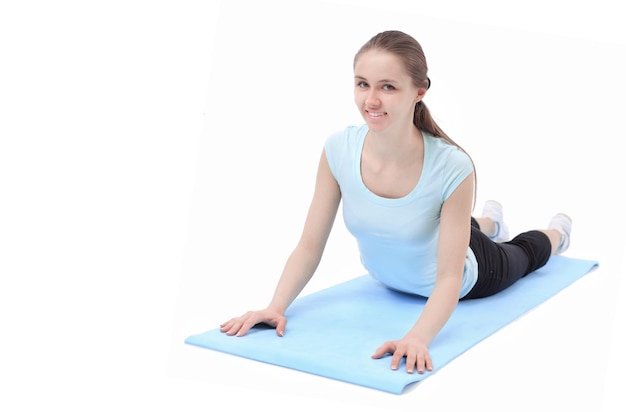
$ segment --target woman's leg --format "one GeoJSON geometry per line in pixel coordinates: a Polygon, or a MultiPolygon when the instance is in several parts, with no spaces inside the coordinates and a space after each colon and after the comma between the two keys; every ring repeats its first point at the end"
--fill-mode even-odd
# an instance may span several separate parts
{"type": "Polygon", "coordinates": [[[572,222],[571,218],[565,214],[559,213],[553,217],[548,226],[548,230],[542,230],[543,233],[550,238],[552,249],[552,254],[561,254],[568,248],[570,243],[572,222]]]}
{"type": "Polygon", "coordinates": [[[502,206],[499,202],[492,200],[486,201],[482,211],[482,216],[475,218],[482,232],[486,234],[491,240],[498,242],[509,241],[509,231],[507,226],[504,222],[502,206]]]}
{"type": "Polygon", "coordinates": [[[517,236],[509,242],[498,243],[493,241],[484,233],[480,229],[480,222],[476,219],[472,219],[470,246],[475,255],[478,262],[479,273],[476,285],[462,300],[489,296],[507,288],[521,278],[545,265],[552,254],[564,252],[569,245],[569,238],[571,234],[571,219],[564,215],[560,214],[552,219],[547,229],[528,231],[517,236]]]}

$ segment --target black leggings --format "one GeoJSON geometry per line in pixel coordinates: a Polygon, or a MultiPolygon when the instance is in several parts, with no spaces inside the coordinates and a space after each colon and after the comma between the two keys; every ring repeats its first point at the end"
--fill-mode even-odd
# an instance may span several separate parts
{"type": "Polygon", "coordinates": [[[481,232],[478,222],[472,217],[471,228],[470,246],[478,262],[478,278],[477,282],[467,295],[460,300],[485,297],[495,294],[507,288],[521,278],[546,264],[551,254],[551,244],[549,238],[544,233],[534,230],[520,234],[508,242],[497,243],[491,240],[488,236],[481,232]]]}

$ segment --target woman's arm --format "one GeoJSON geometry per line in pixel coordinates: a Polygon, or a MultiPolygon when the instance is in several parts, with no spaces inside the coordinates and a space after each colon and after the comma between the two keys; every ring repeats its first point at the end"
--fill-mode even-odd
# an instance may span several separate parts
{"type": "Polygon", "coordinates": [[[287,260],[271,301],[266,309],[249,312],[240,317],[234,318],[221,325],[221,331],[229,335],[243,336],[255,325],[262,322],[275,326],[278,335],[283,336],[286,323],[284,312],[303,289],[311,278],[318,266],[335,219],[341,197],[340,189],[330,170],[325,152],[322,152],[318,168],[314,193],[299,242],[287,260]]]}
{"type": "Polygon", "coordinates": [[[470,223],[473,198],[474,177],[471,173],[444,203],[441,212],[437,267],[437,277],[433,292],[425,304],[423,311],[416,323],[402,339],[397,341],[387,342],[376,351],[373,357],[378,359],[388,353],[393,353],[391,364],[392,369],[397,369],[402,358],[406,356],[406,364],[407,372],[412,373],[416,366],[419,373],[423,373],[425,369],[432,370],[432,363],[428,351],[428,346],[448,320],[458,303],[462,280],[463,269],[470,237],[470,223]]]}
{"type": "Polygon", "coordinates": [[[271,302],[269,306],[283,313],[306,285],[314,273],[318,266],[335,219],[341,197],[339,187],[330,170],[325,154],[322,153],[318,169],[314,194],[299,242],[287,261],[271,302]]]}

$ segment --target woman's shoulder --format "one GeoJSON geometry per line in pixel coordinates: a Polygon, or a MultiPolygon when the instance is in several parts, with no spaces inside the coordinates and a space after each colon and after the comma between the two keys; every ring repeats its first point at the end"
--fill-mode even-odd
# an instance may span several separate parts
{"type": "Polygon", "coordinates": [[[425,142],[429,146],[435,151],[439,152],[447,156],[453,153],[458,154],[462,156],[467,156],[461,148],[454,144],[441,137],[435,136],[431,134],[426,132],[422,132],[425,142]]]}
{"type": "Polygon", "coordinates": [[[353,143],[358,141],[364,137],[367,132],[367,127],[364,123],[363,125],[349,125],[341,129],[334,132],[329,135],[326,142],[326,146],[331,145],[349,145],[353,143]]]}
{"type": "Polygon", "coordinates": [[[337,131],[329,136],[326,141],[324,148],[327,159],[332,172],[337,177],[344,166],[350,169],[351,162],[355,162],[357,158],[361,158],[357,154],[367,132],[366,125],[349,125],[342,129],[337,131]]]}
{"type": "Polygon", "coordinates": [[[451,168],[459,167],[464,169],[468,167],[473,167],[472,162],[468,154],[456,145],[442,138],[427,133],[423,133],[424,138],[428,153],[428,155],[433,162],[442,166],[453,167],[451,168]]]}
{"type": "Polygon", "coordinates": [[[366,124],[351,124],[346,126],[342,129],[338,130],[331,134],[329,138],[333,137],[338,138],[344,137],[345,138],[355,138],[359,136],[363,136],[367,133],[368,129],[366,124]]]}
{"type": "Polygon", "coordinates": [[[427,132],[422,131],[423,136],[425,141],[426,141],[432,146],[437,148],[441,150],[448,150],[457,148],[457,147],[443,138],[432,134],[427,132]]]}

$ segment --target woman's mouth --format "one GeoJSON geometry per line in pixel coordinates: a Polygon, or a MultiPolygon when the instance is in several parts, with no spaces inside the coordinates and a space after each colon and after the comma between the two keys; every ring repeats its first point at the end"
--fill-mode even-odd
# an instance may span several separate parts
{"type": "Polygon", "coordinates": [[[366,110],[366,114],[367,113],[369,117],[374,118],[380,118],[386,115],[388,113],[384,112],[376,111],[372,111],[366,110]]]}

